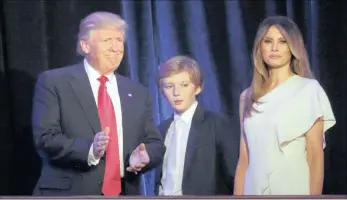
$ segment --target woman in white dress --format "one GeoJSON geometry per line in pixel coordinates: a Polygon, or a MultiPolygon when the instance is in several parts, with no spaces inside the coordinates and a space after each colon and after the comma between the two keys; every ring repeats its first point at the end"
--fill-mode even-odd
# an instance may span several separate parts
{"type": "Polygon", "coordinates": [[[324,153],[325,141],[324,133],[335,124],[335,120],[328,97],[322,87],[312,76],[301,32],[293,21],[283,16],[273,16],[265,19],[260,25],[254,42],[253,53],[254,74],[251,86],[240,95],[240,112],[241,130],[240,153],[235,179],[234,190],[234,195],[320,195],[322,191],[324,175],[324,153]]]}

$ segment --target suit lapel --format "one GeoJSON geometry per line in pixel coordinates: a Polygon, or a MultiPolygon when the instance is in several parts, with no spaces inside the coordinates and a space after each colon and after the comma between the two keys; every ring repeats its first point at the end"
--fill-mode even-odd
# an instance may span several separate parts
{"type": "Polygon", "coordinates": [[[193,159],[198,146],[197,142],[197,138],[200,132],[200,126],[204,118],[204,111],[202,107],[198,105],[193,116],[188,138],[186,149],[185,159],[184,166],[183,179],[184,179],[189,171],[191,164],[194,159],[193,159]]]}
{"type": "Polygon", "coordinates": [[[173,116],[171,116],[171,117],[165,120],[162,125],[159,126],[159,130],[161,134],[163,139],[165,140],[166,135],[173,120],[173,116]]]}
{"type": "Polygon", "coordinates": [[[101,129],[100,122],[94,96],[92,90],[87,74],[85,71],[83,63],[79,63],[76,67],[72,68],[72,74],[73,78],[70,82],[71,85],[75,95],[85,115],[88,120],[90,125],[93,130],[94,134],[98,133],[101,129]]]}

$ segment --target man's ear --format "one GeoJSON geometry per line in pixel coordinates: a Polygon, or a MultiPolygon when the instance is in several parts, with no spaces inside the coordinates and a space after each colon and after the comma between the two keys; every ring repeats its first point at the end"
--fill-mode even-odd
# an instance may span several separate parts
{"type": "Polygon", "coordinates": [[[80,43],[79,41],[82,51],[86,54],[90,53],[91,48],[89,43],[85,40],[80,40],[80,43]]]}

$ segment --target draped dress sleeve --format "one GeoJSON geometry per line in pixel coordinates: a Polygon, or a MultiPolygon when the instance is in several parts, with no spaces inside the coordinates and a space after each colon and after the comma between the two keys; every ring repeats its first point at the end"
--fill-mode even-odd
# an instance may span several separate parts
{"type": "MultiPolygon", "coordinates": [[[[324,133],[333,126],[334,126],[336,122],[331,105],[326,93],[319,83],[315,80],[311,80],[307,79],[308,82],[305,87],[300,93],[294,101],[287,106],[279,119],[277,126],[278,143],[281,149],[284,150],[283,148],[292,141],[304,135],[308,131],[309,131],[316,121],[320,119],[324,121],[324,133]]],[[[323,149],[326,145],[325,138],[325,134],[323,134],[324,140],[323,149]]]]}
{"type": "Polygon", "coordinates": [[[303,79],[302,87],[297,92],[285,105],[284,109],[279,113],[275,127],[276,131],[278,146],[282,153],[269,178],[272,193],[281,194],[304,195],[309,194],[310,190],[309,168],[308,166],[306,152],[306,140],[305,135],[311,128],[317,120],[323,120],[323,149],[326,145],[325,138],[325,133],[336,123],[332,108],[328,98],[325,92],[318,81],[310,79],[303,79]]]}

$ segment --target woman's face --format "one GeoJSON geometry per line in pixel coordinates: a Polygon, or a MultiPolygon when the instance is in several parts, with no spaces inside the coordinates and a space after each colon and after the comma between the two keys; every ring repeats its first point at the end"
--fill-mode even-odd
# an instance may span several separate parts
{"type": "Polygon", "coordinates": [[[287,66],[289,66],[292,54],[288,44],[285,38],[276,26],[272,25],[268,30],[260,44],[260,46],[262,57],[264,61],[268,66],[270,68],[279,68],[287,66]]]}

